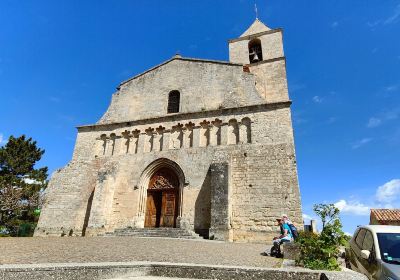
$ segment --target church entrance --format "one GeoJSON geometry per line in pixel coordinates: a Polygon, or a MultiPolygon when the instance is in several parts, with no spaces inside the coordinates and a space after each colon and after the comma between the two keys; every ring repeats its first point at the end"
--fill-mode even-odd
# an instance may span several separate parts
{"type": "Polygon", "coordinates": [[[145,227],[155,228],[156,227],[176,227],[176,221],[178,214],[179,181],[175,172],[168,168],[162,168],[154,173],[149,182],[147,193],[147,197],[145,221],[145,227]]]}

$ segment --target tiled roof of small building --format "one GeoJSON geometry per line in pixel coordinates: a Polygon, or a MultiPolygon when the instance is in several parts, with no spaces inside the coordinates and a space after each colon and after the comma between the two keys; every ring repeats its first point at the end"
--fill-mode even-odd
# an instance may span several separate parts
{"type": "Polygon", "coordinates": [[[400,209],[371,209],[371,216],[375,216],[375,218],[379,221],[400,221],[400,209]]]}

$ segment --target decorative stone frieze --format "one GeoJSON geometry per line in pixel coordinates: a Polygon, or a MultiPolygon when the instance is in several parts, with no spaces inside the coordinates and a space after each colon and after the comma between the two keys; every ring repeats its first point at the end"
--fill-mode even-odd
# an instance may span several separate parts
{"type": "Polygon", "coordinates": [[[121,130],[121,132],[113,132],[108,135],[103,133],[96,140],[96,157],[101,156],[111,156],[125,154],[132,154],[163,151],[165,148],[164,142],[167,134],[169,137],[169,143],[166,149],[182,149],[196,147],[220,146],[226,143],[230,145],[251,143],[251,122],[250,118],[246,117],[239,122],[235,119],[231,119],[227,122],[223,122],[222,120],[217,118],[213,120],[204,120],[196,124],[191,121],[185,124],[179,123],[173,125],[168,129],[161,124],[147,127],[142,134],[139,129],[126,130],[121,130]],[[143,140],[143,150],[137,149],[139,138],[143,140]],[[196,127],[198,133],[193,133],[196,127]],[[225,125],[229,129],[222,129],[225,125]],[[228,141],[223,142],[223,139],[228,139],[228,141]]]}

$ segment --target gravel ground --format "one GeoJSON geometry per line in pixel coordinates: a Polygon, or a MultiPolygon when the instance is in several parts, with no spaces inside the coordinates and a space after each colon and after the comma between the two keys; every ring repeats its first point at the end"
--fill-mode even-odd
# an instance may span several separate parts
{"type": "MultiPolygon", "coordinates": [[[[135,277],[131,276],[133,277],[126,277],[118,278],[108,279],[111,280],[200,280],[202,279],[198,279],[190,278],[192,279],[186,278],[175,278],[167,277],[169,278],[164,277],[148,276],[139,276],[135,277]]],[[[202,280],[206,280],[208,279],[204,279],[202,280]]]]}
{"type": "Polygon", "coordinates": [[[73,237],[53,238],[48,238],[0,238],[0,264],[28,264],[51,263],[75,263],[98,262],[126,262],[139,261],[185,263],[240,266],[263,267],[277,267],[281,266],[281,260],[260,255],[268,245],[243,243],[229,243],[212,241],[157,238],[117,237],[73,237]]]}

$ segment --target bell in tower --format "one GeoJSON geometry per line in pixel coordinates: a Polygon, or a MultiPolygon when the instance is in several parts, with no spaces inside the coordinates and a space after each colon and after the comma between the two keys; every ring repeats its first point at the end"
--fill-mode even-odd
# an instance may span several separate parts
{"type": "Polygon", "coordinates": [[[258,65],[262,62],[270,61],[272,59],[284,58],[282,35],[282,29],[278,28],[276,29],[272,29],[267,26],[258,19],[256,19],[246,31],[237,38],[229,40],[229,58],[231,63],[239,63],[244,65],[249,64],[254,64],[258,65]]]}
{"type": "Polygon", "coordinates": [[[258,62],[263,60],[262,54],[261,41],[258,39],[254,39],[250,41],[248,45],[249,53],[249,59],[250,63],[253,63],[258,62]]]}

